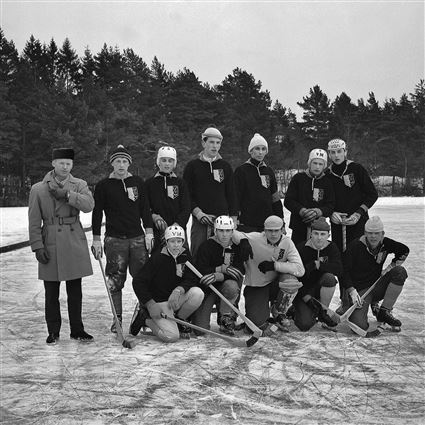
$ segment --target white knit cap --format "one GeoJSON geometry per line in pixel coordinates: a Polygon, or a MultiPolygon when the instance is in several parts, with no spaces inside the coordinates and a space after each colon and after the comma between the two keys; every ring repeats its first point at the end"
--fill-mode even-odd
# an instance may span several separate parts
{"type": "Polygon", "coordinates": [[[371,232],[375,233],[376,232],[380,232],[384,231],[384,225],[382,221],[379,216],[374,216],[370,218],[369,218],[365,224],[365,231],[367,232],[371,232]]]}
{"type": "Polygon", "coordinates": [[[249,144],[248,149],[248,153],[254,148],[257,146],[265,146],[268,153],[268,144],[264,137],[262,137],[259,133],[255,133],[249,144]]]}
{"type": "Polygon", "coordinates": [[[156,162],[159,167],[160,159],[165,157],[174,159],[176,166],[177,160],[177,154],[175,148],[168,146],[164,146],[158,149],[157,160],[156,162]]]}
{"type": "Polygon", "coordinates": [[[346,149],[346,144],[344,140],[336,138],[337,139],[333,139],[328,142],[328,150],[335,150],[342,149],[346,149]]]}
{"type": "Polygon", "coordinates": [[[223,137],[221,133],[218,129],[213,127],[208,127],[202,134],[202,141],[206,141],[209,137],[218,138],[221,142],[223,138],[223,137]]]}

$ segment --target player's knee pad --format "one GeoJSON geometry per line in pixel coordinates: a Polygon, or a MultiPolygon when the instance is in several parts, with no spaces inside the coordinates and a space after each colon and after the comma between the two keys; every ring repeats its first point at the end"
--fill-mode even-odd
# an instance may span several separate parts
{"type": "Polygon", "coordinates": [[[335,287],[338,281],[336,277],[336,276],[331,273],[325,273],[320,277],[319,281],[319,285],[323,287],[335,287]]]}
{"type": "Polygon", "coordinates": [[[396,266],[389,271],[389,276],[390,282],[391,282],[396,285],[400,286],[404,285],[404,283],[408,276],[406,269],[402,266],[396,266]]]}
{"type": "Polygon", "coordinates": [[[239,294],[240,291],[239,286],[237,281],[230,279],[226,279],[223,283],[221,287],[220,291],[227,299],[231,299],[236,298],[239,294]]]}

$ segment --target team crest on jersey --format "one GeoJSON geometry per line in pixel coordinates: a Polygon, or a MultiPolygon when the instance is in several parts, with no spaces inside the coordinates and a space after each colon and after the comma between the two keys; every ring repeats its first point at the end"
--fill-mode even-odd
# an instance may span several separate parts
{"type": "Polygon", "coordinates": [[[130,200],[135,201],[139,198],[138,189],[137,187],[127,187],[127,191],[128,197],[130,200]]]}
{"type": "Polygon", "coordinates": [[[379,264],[383,264],[385,261],[387,256],[387,252],[385,251],[381,251],[377,254],[376,259],[376,263],[379,264]]]}
{"type": "Polygon", "coordinates": [[[176,274],[178,277],[182,277],[183,275],[184,270],[185,266],[185,264],[183,263],[179,264],[176,264],[176,274]]]}
{"type": "Polygon", "coordinates": [[[234,253],[230,252],[225,252],[224,256],[224,260],[223,263],[227,265],[232,265],[234,260],[234,253]]]}
{"type": "Polygon", "coordinates": [[[214,180],[215,180],[220,183],[224,181],[224,170],[222,169],[214,169],[213,172],[214,180]]]}
{"type": "Polygon", "coordinates": [[[351,187],[350,188],[354,186],[355,182],[354,174],[350,173],[351,174],[344,175],[343,178],[344,183],[347,187],[351,187]]]}
{"type": "Polygon", "coordinates": [[[275,261],[278,261],[282,259],[283,259],[285,253],[285,249],[281,249],[280,248],[279,253],[277,257],[277,260],[275,261]]]}
{"type": "Polygon", "coordinates": [[[260,178],[261,178],[261,182],[263,187],[268,188],[270,187],[270,176],[268,175],[261,175],[260,178]]]}
{"type": "Polygon", "coordinates": [[[169,185],[171,186],[167,186],[167,196],[172,199],[176,199],[179,195],[179,187],[176,185],[169,185]]]}
{"type": "Polygon", "coordinates": [[[320,188],[313,188],[313,192],[312,197],[313,195],[313,201],[318,202],[324,199],[324,189],[320,188]]]}

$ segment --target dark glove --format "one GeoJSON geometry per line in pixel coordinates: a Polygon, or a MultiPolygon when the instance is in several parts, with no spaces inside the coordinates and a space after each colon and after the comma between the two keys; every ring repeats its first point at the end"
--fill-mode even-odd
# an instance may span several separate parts
{"type": "Polygon", "coordinates": [[[317,216],[317,214],[316,209],[312,209],[307,209],[305,213],[304,214],[302,221],[305,223],[309,223],[313,221],[317,216]]]}
{"type": "Polygon", "coordinates": [[[357,224],[357,223],[361,217],[361,214],[357,212],[354,212],[353,214],[348,217],[349,218],[344,219],[342,223],[349,226],[357,224]]]}
{"type": "Polygon", "coordinates": [[[240,252],[241,260],[244,262],[249,260],[249,258],[253,259],[253,251],[251,245],[248,240],[249,239],[242,239],[240,242],[239,247],[240,245],[240,252]]]}
{"type": "Polygon", "coordinates": [[[206,286],[210,286],[212,284],[216,281],[216,277],[214,273],[209,274],[205,275],[200,279],[200,283],[206,286]]]}
{"type": "Polygon", "coordinates": [[[68,192],[66,189],[62,188],[49,188],[49,191],[52,196],[57,200],[65,199],[66,201],[68,198],[68,192]]]}
{"type": "Polygon", "coordinates": [[[242,280],[243,279],[243,275],[238,269],[234,267],[229,265],[228,267],[227,265],[226,271],[225,273],[238,282],[242,280]]]}
{"type": "Polygon", "coordinates": [[[263,273],[265,273],[269,271],[273,271],[275,270],[274,265],[274,261],[263,261],[258,265],[258,269],[263,273]]]}
{"type": "Polygon", "coordinates": [[[209,226],[214,226],[214,221],[208,215],[204,214],[199,220],[201,224],[209,226]]]}
{"type": "Polygon", "coordinates": [[[38,248],[40,249],[35,250],[36,260],[42,264],[46,264],[48,263],[50,258],[48,253],[47,249],[43,248],[38,248]]]}

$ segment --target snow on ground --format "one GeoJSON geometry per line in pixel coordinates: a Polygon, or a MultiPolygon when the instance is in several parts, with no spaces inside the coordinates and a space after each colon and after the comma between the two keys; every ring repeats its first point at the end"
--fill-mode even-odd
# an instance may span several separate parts
{"type": "MultiPolygon", "coordinates": [[[[252,348],[239,348],[211,336],[194,338],[167,345],[149,336],[130,337],[138,344],[133,350],[124,349],[109,331],[111,320],[110,308],[98,264],[93,260],[94,275],[83,280],[83,316],[86,329],[96,337],[93,343],[80,343],[69,339],[65,291],[62,285],[61,303],[63,323],[60,342],[54,346],[45,345],[44,301],[43,286],[37,279],[37,263],[29,248],[0,255],[2,284],[0,317],[1,347],[1,422],[7,424],[272,424],[421,424],[425,422],[424,353],[424,199],[412,198],[389,198],[380,200],[370,213],[380,215],[385,222],[387,235],[408,245],[412,251],[405,264],[410,276],[393,313],[404,322],[401,334],[386,332],[377,339],[362,339],[352,334],[341,324],[337,333],[326,331],[317,326],[305,334],[293,328],[289,334],[280,334],[275,338],[261,338],[252,348]]],[[[2,245],[26,240],[26,209],[1,209],[2,227],[2,245]],[[3,233],[15,236],[6,242],[3,233]]],[[[127,331],[135,302],[129,278],[124,293],[124,327],[127,331]]],[[[244,340],[248,337],[242,334],[238,337],[244,340]]],[[[336,295],[332,305],[338,304],[336,295]]],[[[213,320],[212,329],[218,330],[213,320]]]]}

